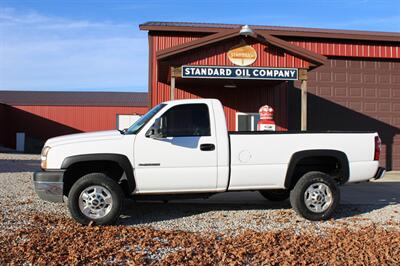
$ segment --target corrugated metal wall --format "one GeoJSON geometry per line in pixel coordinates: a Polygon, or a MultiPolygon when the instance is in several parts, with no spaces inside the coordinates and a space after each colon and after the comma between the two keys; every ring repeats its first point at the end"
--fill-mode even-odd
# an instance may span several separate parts
{"type": "MultiPolygon", "coordinates": [[[[236,88],[226,88],[220,83],[215,83],[209,82],[207,86],[200,84],[194,84],[190,86],[186,85],[182,85],[176,89],[175,94],[176,99],[187,99],[210,98],[215,98],[220,100],[224,106],[225,114],[229,131],[234,131],[236,126],[236,112],[257,113],[259,108],[263,105],[267,104],[274,107],[275,111],[275,122],[276,120],[278,130],[287,130],[287,117],[288,113],[286,108],[287,104],[287,82],[284,82],[277,84],[266,82],[264,86],[252,86],[250,85],[246,87],[240,85],[236,88]]],[[[157,97],[153,97],[157,104],[158,103],[169,99],[170,95],[170,89],[169,85],[160,82],[157,91],[157,97]]]]}
{"type": "MultiPolygon", "coordinates": [[[[400,42],[387,42],[291,37],[283,37],[286,41],[303,48],[327,56],[330,60],[327,65],[316,68],[309,75],[309,129],[330,130],[377,130],[382,137],[384,145],[382,163],[389,169],[400,170],[400,105],[399,101],[400,77],[400,42]]],[[[300,115],[299,111],[300,97],[299,91],[293,88],[286,83],[265,85],[255,84],[250,81],[231,89],[225,88],[215,81],[208,79],[201,82],[197,80],[190,84],[182,84],[177,80],[176,98],[199,98],[212,97],[220,99],[224,106],[228,124],[230,131],[235,129],[235,112],[256,112],[259,106],[266,103],[272,105],[276,111],[276,119],[281,129],[291,128],[296,129],[300,127],[300,115]]],[[[160,34],[160,32],[151,32],[152,44],[150,54],[151,74],[150,79],[151,105],[169,99],[170,91],[168,82],[160,82],[159,71],[155,52],[197,39],[202,36],[189,33],[176,33],[160,34]]],[[[186,64],[203,65],[232,65],[224,53],[235,44],[225,40],[220,45],[208,46],[200,50],[179,56],[175,61],[163,62],[162,67],[186,64]]],[[[283,54],[279,49],[266,47],[260,44],[252,43],[260,58],[251,66],[278,67],[276,66],[307,67],[305,63],[283,54]]]]}
{"type": "MultiPolygon", "coordinates": [[[[229,130],[235,130],[236,124],[236,112],[258,112],[259,107],[265,104],[269,104],[276,109],[275,118],[279,130],[287,130],[287,110],[286,106],[287,98],[287,83],[283,82],[277,85],[276,82],[268,81],[264,81],[262,85],[258,84],[255,86],[239,86],[233,89],[224,88],[223,84],[209,80],[206,87],[197,82],[193,82],[192,86],[182,84],[178,78],[176,85],[176,91],[175,95],[176,99],[207,98],[217,98],[223,103],[228,126],[229,130]],[[243,98],[252,99],[248,101],[243,101],[243,98]]],[[[152,33],[150,38],[154,38],[149,42],[153,43],[153,48],[151,54],[151,102],[152,106],[164,101],[170,100],[170,84],[160,81],[160,75],[166,75],[166,73],[160,73],[159,66],[156,59],[156,52],[170,47],[174,44],[176,45],[190,41],[196,38],[185,37],[179,36],[175,39],[173,34],[157,36],[152,33]]],[[[227,58],[226,52],[231,48],[239,44],[241,40],[237,38],[193,52],[179,56],[178,58],[164,63],[169,66],[177,66],[186,64],[191,65],[221,65],[234,66],[227,58]]],[[[262,44],[254,42],[250,42],[257,52],[258,56],[253,66],[287,67],[308,68],[310,64],[306,61],[295,57],[278,48],[272,46],[268,47],[262,44]]]]}
{"type": "Polygon", "coordinates": [[[4,125],[8,127],[4,137],[6,147],[15,148],[15,132],[26,132],[27,137],[43,140],[56,136],[67,134],[90,131],[105,130],[116,129],[116,114],[144,114],[149,109],[146,107],[106,107],[84,106],[6,106],[5,114],[6,118],[4,125]]]}
{"type": "MultiPolygon", "coordinates": [[[[216,45],[208,46],[204,49],[198,49],[189,53],[180,55],[174,60],[167,62],[170,64],[178,66],[186,64],[189,65],[206,65],[229,66],[236,66],[227,58],[227,51],[233,47],[243,44],[240,38],[230,39],[216,45]]],[[[263,44],[252,41],[253,42],[246,42],[255,49],[257,53],[257,60],[250,66],[255,67],[261,67],[265,66],[274,67],[284,67],[305,68],[309,68],[309,63],[304,60],[287,53],[282,49],[272,46],[267,46],[263,44]]]]}
{"type": "Polygon", "coordinates": [[[147,112],[148,108],[146,107],[108,107],[86,106],[14,106],[14,108],[36,115],[48,120],[56,122],[80,131],[90,131],[114,129],[116,128],[116,114],[137,114],[141,115],[147,112]]]}
{"type": "Polygon", "coordinates": [[[380,43],[371,41],[371,42],[337,40],[330,40],[310,39],[312,38],[304,39],[294,38],[288,39],[286,38],[289,42],[295,45],[312,51],[326,56],[339,56],[354,57],[373,58],[396,59],[400,59],[400,45],[395,43],[386,43],[388,42],[380,43]]]}
{"type": "MultiPolygon", "coordinates": [[[[266,82],[264,86],[256,85],[252,86],[250,85],[246,86],[239,83],[236,88],[225,88],[220,84],[222,83],[214,84],[210,82],[208,86],[194,84],[191,86],[185,86],[176,89],[176,98],[179,99],[215,98],[219,99],[223,105],[229,131],[234,131],[236,126],[236,112],[253,113],[258,113],[259,108],[263,105],[267,104],[274,107],[275,111],[274,119],[276,122],[278,130],[287,130],[287,82],[283,82],[278,84],[266,82]]],[[[169,89],[164,84],[162,94],[169,98],[169,89]]]]}
{"type": "MultiPolygon", "coordinates": [[[[310,130],[332,130],[355,131],[377,131],[382,139],[383,147],[380,163],[389,170],[400,170],[400,60],[376,60],[356,58],[336,58],[331,60],[326,64],[309,72],[308,93],[308,126],[310,130]]],[[[290,111],[289,128],[300,128],[300,83],[296,81],[295,88],[288,89],[290,111]]]]}
{"type": "Polygon", "coordinates": [[[208,34],[190,33],[168,32],[151,32],[150,35],[152,38],[153,43],[155,51],[166,49],[192,41],[196,40],[208,34]]]}
{"type": "MultiPolygon", "coordinates": [[[[196,88],[187,88],[180,84],[178,79],[177,84],[176,98],[181,99],[185,98],[208,97],[218,98],[223,102],[229,129],[233,130],[235,126],[235,113],[244,109],[242,99],[252,99],[244,102],[250,102],[255,105],[248,109],[254,112],[258,103],[269,103],[278,110],[277,116],[283,128],[287,128],[287,112],[282,115],[282,109],[286,110],[287,84],[282,82],[284,89],[266,85],[262,87],[227,89],[214,86],[212,81],[208,81],[209,87],[201,89],[200,85],[196,88]],[[276,100],[271,101],[272,97],[276,100]]],[[[295,45],[326,56],[338,56],[372,58],[400,58],[400,47],[398,43],[365,41],[308,38],[292,37],[284,37],[284,39],[295,45]]],[[[150,36],[151,40],[150,54],[151,74],[150,78],[151,106],[169,99],[170,91],[168,82],[161,82],[160,75],[166,75],[165,70],[159,68],[156,58],[156,52],[162,50],[198,39],[204,36],[197,33],[170,32],[166,33],[158,32],[151,32],[150,36]]],[[[181,55],[175,59],[167,62],[163,62],[163,67],[170,66],[177,66],[185,64],[202,65],[216,65],[229,66],[233,64],[227,59],[226,52],[238,42],[237,38],[236,40],[225,41],[218,45],[208,46],[203,49],[181,55]]],[[[258,43],[251,43],[258,53],[258,58],[252,66],[289,67],[308,68],[308,63],[298,58],[294,57],[275,47],[267,47],[258,43]]],[[[342,73],[335,73],[335,77],[343,76],[342,73]]],[[[322,86],[324,81],[320,81],[322,86]]]]}
{"type": "Polygon", "coordinates": [[[400,170],[400,61],[390,60],[372,60],[356,58],[341,59],[337,58],[329,60],[329,63],[317,69],[311,73],[309,83],[310,93],[310,123],[311,129],[350,130],[371,130],[379,132],[383,145],[381,164],[390,170],[400,170]]]}

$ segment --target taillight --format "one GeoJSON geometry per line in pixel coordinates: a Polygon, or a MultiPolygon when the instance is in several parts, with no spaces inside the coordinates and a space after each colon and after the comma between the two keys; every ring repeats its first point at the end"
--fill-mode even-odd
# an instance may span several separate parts
{"type": "Polygon", "coordinates": [[[380,156],[381,150],[381,138],[380,140],[379,136],[375,136],[375,145],[374,160],[378,161],[380,156]]]}

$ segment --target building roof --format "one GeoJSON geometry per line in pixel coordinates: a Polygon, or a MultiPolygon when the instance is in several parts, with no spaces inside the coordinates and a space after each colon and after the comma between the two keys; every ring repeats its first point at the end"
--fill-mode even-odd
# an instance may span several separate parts
{"type": "Polygon", "coordinates": [[[146,107],[148,106],[148,93],[144,92],[76,92],[54,91],[0,91],[0,103],[11,105],[39,105],[62,106],[123,106],[146,107]]]}
{"type": "MultiPolygon", "coordinates": [[[[360,40],[377,41],[381,41],[400,42],[400,32],[383,32],[371,31],[349,30],[326,29],[316,28],[294,27],[273,26],[253,25],[249,25],[252,29],[267,33],[276,36],[289,36],[304,37],[323,38],[346,39],[360,40]]],[[[185,22],[146,22],[139,26],[141,30],[158,31],[175,31],[196,32],[213,33],[236,28],[239,28],[244,25],[236,24],[199,23],[185,22]]]]}

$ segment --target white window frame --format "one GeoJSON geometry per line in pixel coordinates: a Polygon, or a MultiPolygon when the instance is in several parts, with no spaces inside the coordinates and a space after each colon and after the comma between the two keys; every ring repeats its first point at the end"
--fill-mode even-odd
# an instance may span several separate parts
{"type": "Polygon", "coordinates": [[[238,131],[238,119],[239,115],[251,115],[251,126],[252,130],[250,131],[257,131],[252,129],[256,128],[255,122],[254,115],[258,115],[258,116],[261,114],[254,112],[247,113],[245,112],[236,112],[235,118],[236,116],[235,123],[235,130],[238,131]]]}
{"type": "Polygon", "coordinates": [[[119,129],[119,116],[136,116],[140,117],[138,118],[139,120],[141,116],[143,116],[136,113],[117,113],[116,116],[116,129],[119,129]]]}

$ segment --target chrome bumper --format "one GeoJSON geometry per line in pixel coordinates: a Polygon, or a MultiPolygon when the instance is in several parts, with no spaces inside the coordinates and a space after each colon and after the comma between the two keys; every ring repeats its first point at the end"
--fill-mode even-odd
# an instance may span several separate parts
{"type": "Polygon", "coordinates": [[[34,173],[33,179],[35,191],[39,197],[43,200],[53,202],[63,202],[63,177],[64,171],[45,171],[43,172],[38,172],[34,173]]]}
{"type": "Polygon", "coordinates": [[[375,180],[377,180],[383,178],[383,176],[384,176],[386,172],[385,168],[381,167],[379,167],[374,177],[372,178],[375,180]]]}

